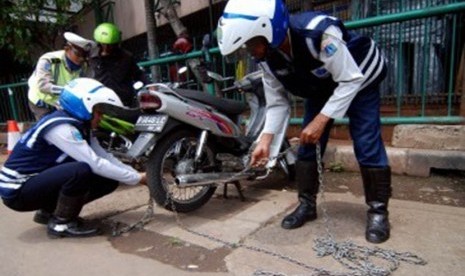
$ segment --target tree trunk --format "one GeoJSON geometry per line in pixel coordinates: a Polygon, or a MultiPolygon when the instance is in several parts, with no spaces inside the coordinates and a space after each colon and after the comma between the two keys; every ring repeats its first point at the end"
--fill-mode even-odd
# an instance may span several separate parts
{"type": "Polygon", "coordinates": [[[169,0],[159,0],[160,13],[164,16],[169,23],[172,28],[174,33],[178,37],[182,34],[187,34],[187,29],[183,24],[179,18],[175,9],[174,4],[175,1],[169,0]]]}
{"type": "MultiPolygon", "coordinates": [[[[155,5],[154,0],[144,0],[146,17],[147,34],[148,52],[150,60],[158,58],[159,54],[156,37],[156,26],[155,9],[155,5]]],[[[161,75],[160,71],[159,66],[154,65],[150,67],[152,82],[157,82],[161,81],[161,75]]]]}

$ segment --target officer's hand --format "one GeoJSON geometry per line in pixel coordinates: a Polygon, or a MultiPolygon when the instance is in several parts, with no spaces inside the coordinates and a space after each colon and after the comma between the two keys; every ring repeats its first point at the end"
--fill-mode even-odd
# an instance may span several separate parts
{"type": "Polygon", "coordinates": [[[141,179],[139,183],[142,185],[147,185],[147,176],[145,172],[140,173],[139,174],[141,177],[141,179]]]}
{"type": "Polygon", "coordinates": [[[252,153],[250,163],[252,167],[256,167],[265,166],[267,163],[269,158],[270,152],[270,146],[273,139],[273,134],[263,134],[260,140],[252,153]]]}
{"type": "Polygon", "coordinates": [[[254,150],[251,157],[251,161],[250,163],[252,167],[258,167],[265,166],[268,161],[269,155],[269,147],[264,146],[259,143],[255,149],[254,150]]]}
{"type": "Polygon", "coordinates": [[[316,144],[319,140],[323,133],[328,122],[329,122],[330,118],[320,113],[302,130],[300,137],[300,143],[303,144],[316,144]]]}

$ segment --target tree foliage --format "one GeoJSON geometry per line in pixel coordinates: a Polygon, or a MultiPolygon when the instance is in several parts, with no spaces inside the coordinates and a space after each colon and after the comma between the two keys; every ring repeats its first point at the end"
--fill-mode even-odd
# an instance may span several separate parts
{"type": "Polygon", "coordinates": [[[74,15],[71,8],[83,6],[88,0],[0,0],[0,48],[6,48],[12,53],[17,61],[28,63],[33,62],[37,57],[41,53],[55,49],[57,39],[65,31],[69,29],[69,18],[74,15]]]}

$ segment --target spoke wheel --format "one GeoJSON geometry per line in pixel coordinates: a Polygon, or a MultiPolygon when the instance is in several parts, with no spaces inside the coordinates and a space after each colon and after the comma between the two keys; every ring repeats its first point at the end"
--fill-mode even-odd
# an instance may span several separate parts
{"type": "Polygon", "coordinates": [[[198,163],[194,167],[194,159],[199,135],[194,132],[186,130],[180,130],[172,133],[161,140],[155,147],[151,154],[147,163],[147,170],[148,182],[152,196],[156,203],[168,210],[185,213],[198,209],[206,203],[214,193],[216,186],[212,185],[190,187],[180,188],[175,182],[175,177],[180,174],[202,173],[204,168],[212,168],[214,164],[215,153],[213,147],[208,143],[205,144],[201,158],[198,163]]]}

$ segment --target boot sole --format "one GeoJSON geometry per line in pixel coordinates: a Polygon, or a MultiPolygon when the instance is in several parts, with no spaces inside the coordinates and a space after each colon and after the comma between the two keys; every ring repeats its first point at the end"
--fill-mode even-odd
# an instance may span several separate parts
{"type": "Polygon", "coordinates": [[[290,225],[288,225],[281,223],[281,227],[284,229],[289,230],[299,228],[301,227],[307,222],[313,221],[317,219],[317,215],[310,217],[304,219],[301,223],[290,225]]]}
{"type": "Polygon", "coordinates": [[[52,239],[69,238],[84,238],[97,236],[101,234],[101,231],[98,230],[95,232],[87,234],[77,235],[69,233],[59,232],[55,232],[47,231],[47,233],[48,237],[52,239]]]}
{"type": "Polygon", "coordinates": [[[390,237],[389,233],[385,238],[382,239],[378,238],[373,238],[366,234],[365,238],[366,238],[367,241],[374,244],[378,244],[382,243],[386,241],[390,238],[390,237]]]}

